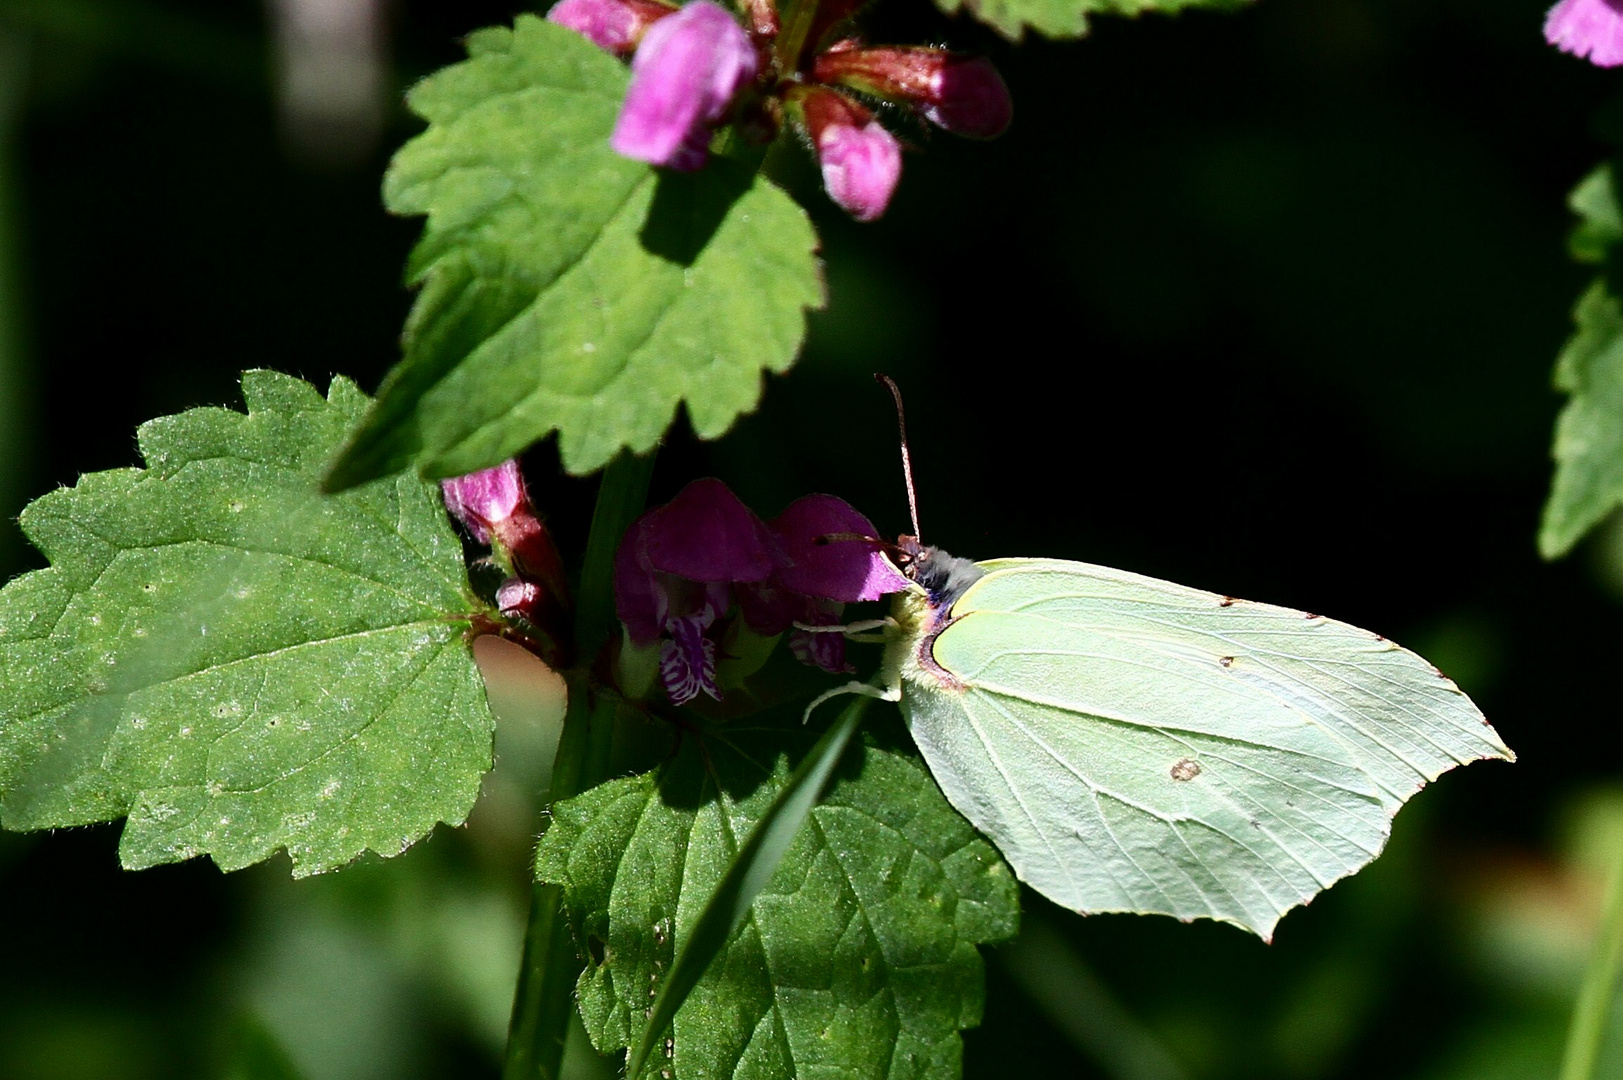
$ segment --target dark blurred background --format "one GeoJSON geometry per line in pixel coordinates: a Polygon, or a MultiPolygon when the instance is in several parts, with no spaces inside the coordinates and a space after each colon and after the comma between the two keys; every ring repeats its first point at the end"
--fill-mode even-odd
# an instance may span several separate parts
{"type": "MultiPolygon", "coordinates": [[[[1286,920],[1268,947],[1229,927],[1117,916],[1079,919],[1029,896],[1026,936],[990,954],[986,1024],[966,1037],[968,1077],[1041,1070],[1113,1080],[1382,1077],[1466,1080],[1552,1077],[1599,908],[1597,861],[1623,829],[1617,670],[1623,634],[1623,530],[1611,525],[1562,563],[1541,564],[1533,547],[1557,399],[1548,375],[1587,273],[1565,257],[1566,191],[1616,146],[1621,79],[1543,46],[1540,0],[1263,0],[1242,14],[1099,20],[1085,41],[1012,45],[916,0],[883,0],[873,38],[940,42],[993,55],[1017,99],[1015,127],[995,145],[921,138],[888,217],[867,227],[842,219],[796,152],[773,162],[821,227],[831,301],[792,374],[767,381],[761,409],[715,445],[674,432],[658,464],[656,497],[701,474],[720,475],[764,516],[809,490],[842,494],[891,532],[907,525],[889,401],[869,373],[889,371],[907,393],[925,539],[971,557],[1038,555],[1084,559],[1334,616],[1390,635],[1434,660],[1477,699],[1522,760],[1450,773],[1401,813],[1386,857],[1286,920]]],[[[235,404],[238,371],[267,366],[319,381],[343,372],[371,391],[392,362],[410,297],[398,280],[418,223],[386,217],[376,191],[389,152],[418,128],[399,102],[411,81],[459,57],[458,37],[524,8],[499,1],[0,0],[0,513],[87,471],[135,465],[135,425],[197,404],[235,404]]],[[[311,881],[290,882],[285,860],[225,877],[205,861],[129,875],[116,869],[117,826],[0,838],[0,1079],[247,1076],[244,1060],[281,1053],[312,1079],[496,1075],[520,933],[535,790],[547,762],[548,723],[531,714],[505,723],[488,796],[468,829],[444,830],[403,857],[311,881]]],[[[547,443],[525,459],[532,486],[569,553],[584,537],[592,484],[560,476],[547,443]]],[[[0,568],[8,575],[41,564],[9,520],[0,531],[0,568]]],[[[1623,1076],[1623,1039],[1614,1038],[1606,1075],[1623,1076]]],[[[603,1074],[577,1053],[576,1075],[603,1074]]]]}

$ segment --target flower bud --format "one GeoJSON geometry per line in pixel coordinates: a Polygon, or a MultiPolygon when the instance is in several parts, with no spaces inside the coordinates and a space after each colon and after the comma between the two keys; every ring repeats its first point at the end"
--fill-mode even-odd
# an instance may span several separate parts
{"type": "Polygon", "coordinates": [[[756,50],[734,18],[724,9],[709,0],[694,0],[675,14],[654,23],[643,36],[632,63],[632,81],[610,142],[613,149],[627,157],[690,172],[704,165],[711,128],[723,118],[735,94],[756,76],[758,62],[756,50]]]}
{"type": "Polygon", "coordinates": [[[760,42],[769,42],[777,37],[782,27],[775,0],[741,0],[740,8],[745,17],[750,33],[760,42]]]}
{"type": "Polygon", "coordinates": [[[842,84],[884,98],[910,104],[932,122],[950,132],[974,139],[989,139],[1004,133],[1012,119],[1012,101],[1007,87],[993,65],[983,57],[969,57],[927,47],[835,47],[816,58],[813,75],[820,82],[842,84]]]}
{"type": "Polygon", "coordinates": [[[451,515],[465,527],[478,543],[488,546],[492,540],[492,528],[529,506],[517,460],[509,459],[498,466],[441,482],[444,501],[451,515]]]}
{"type": "Polygon", "coordinates": [[[1589,60],[1597,66],[1611,67],[1623,64],[1623,0],[1562,0],[1547,13],[1544,30],[1547,41],[1563,51],[1589,60]]]}
{"type": "Polygon", "coordinates": [[[530,504],[517,460],[510,459],[495,467],[442,482],[442,494],[448,510],[478,543],[496,548],[516,575],[526,580],[542,584],[553,603],[567,608],[568,602],[562,563],[549,532],[530,504]]]}
{"type": "Polygon", "coordinates": [[[577,31],[602,49],[623,57],[631,54],[646,31],[653,23],[676,12],[678,8],[656,0],[560,0],[546,13],[547,20],[577,31]]]}
{"type": "Polygon", "coordinates": [[[510,618],[521,618],[533,622],[539,621],[538,614],[545,601],[545,593],[540,585],[517,577],[513,577],[505,580],[496,593],[496,604],[502,614],[510,618]]]}
{"type": "Polygon", "coordinates": [[[884,213],[899,181],[901,167],[900,144],[866,109],[837,92],[821,87],[811,87],[799,99],[804,121],[819,161],[826,190],[832,200],[859,221],[874,221],[884,213]]]}

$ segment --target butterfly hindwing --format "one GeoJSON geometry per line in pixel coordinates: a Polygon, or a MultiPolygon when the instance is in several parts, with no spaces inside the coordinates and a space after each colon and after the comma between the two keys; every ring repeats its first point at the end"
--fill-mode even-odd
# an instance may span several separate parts
{"type": "Polygon", "coordinates": [[[1384,842],[1392,813],[1421,783],[1462,760],[1509,755],[1466,696],[1418,657],[1355,627],[1285,609],[1238,601],[1111,569],[1057,560],[994,560],[979,565],[988,572],[952,605],[953,621],[933,640],[932,656],[962,687],[941,684],[915,668],[903,688],[902,706],[919,747],[952,803],[996,842],[1022,878],[1055,901],[1079,911],[1134,911],[1228,920],[1268,936],[1280,915],[1374,858],[1384,842]]]}

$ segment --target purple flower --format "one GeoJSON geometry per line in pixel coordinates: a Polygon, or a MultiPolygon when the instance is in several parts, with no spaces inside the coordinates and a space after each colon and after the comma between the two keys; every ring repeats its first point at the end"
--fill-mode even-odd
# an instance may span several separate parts
{"type": "Polygon", "coordinates": [[[1012,100],[1007,87],[994,66],[986,58],[965,56],[927,47],[836,47],[831,48],[817,58],[813,72],[819,81],[847,85],[872,94],[911,105],[937,126],[959,135],[977,139],[991,139],[1005,132],[1012,120],[1012,100]]]}
{"type": "Polygon", "coordinates": [[[870,521],[841,499],[828,495],[812,494],[795,501],[769,524],[791,563],[776,573],[777,580],[783,587],[810,596],[842,602],[871,601],[906,588],[909,582],[882,553],[884,547],[870,521]]]}
{"type": "Polygon", "coordinates": [[[802,98],[803,116],[820,164],[826,191],[833,201],[858,221],[869,222],[883,215],[899,181],[901,168],[900,144],[867,110],[836,91],[814,86],[802,98]]]}
{"type": "Polygon", "coordinates": [[[655,0],[560,0],[546,13],[547,20],[577,31],[602,49],[620,56],[630,55],[648,28],[655,22],[676,12],[676,8],[655,0]]]}
{"type": "Polygon", "coordinates": [[[488,545],[492,542],[492,530],[529,506],[517,460],[509,459],[498,466],[460,477],[442,481],[442,493],[448,510],[469,532],[478,543],[488,545]]]}
{"type": "Polygon", "coordinates": [[[692,171],[703,166],[712,128],[723,118],[735,94],[755,77],[759,61],[754,46],[730,13],[710,0],[695,0],[676,13],[651,25],[643,36],[632,63],[632,80],[610,144],[624,156],[683,171],[692,171]]]}
{"type": "Polygon", "coordinates": [[[718,479],[700,479],[689,484],[671,501],[636,520],[617,550],[615,566],[616,609],[633,645],[645,647],[660,641],[660,679],[674,703],[683,705],[702,691],[719,700],[721,693],[715,682],[715,643],[705,633],[718,623],[732,605],[732,584],[765,581],[779,564],[788,562],[767,527],[718,479]]]}
{"type": "MultiPolygon", "coordinates": [[[[785,632],[797,621],[817,625],[836,625],[843,602],[874,599],[908,585],[884,556],[870,521],[833,496],[813,495],[797,501],[770,525],[762,522],[718,479],[702,479],[689,484],[671,502],[644,515],[630,528],[615,557],[616,608],[633,646],[647,649],[658,643],[660,680],[673,703],[681,705],[703,693],[720,700],[716,676],[720,643],[734,616],[756,634],[767,638],[785,632]]],[[[797,630],[790,643],[797,657],[832,671],[844,670],[844,640],[836,633],[815,634],[797,630]]]]}
{"type": "MultiPolygon", "coordinates": [[[[510,459],[495,467],[442,482],[442,494],[448,510],[479,544],[495,547],[517,577],[543,591],[552,611],[568,609],[568,594],[560,556],[547,528],[535,512],[529,500],[517,460],[510,459]]],[[[541,595],[530,598],[525,611],[530,614],[542,608],[541,595]]]]}
{"type": "Polygon", "coordinates": [[[1548,12],[1544,27],[1546,40],[1563,51],[1588,59],[1597,66],[1610,67],[1623,64],[1623,0],[1562,0],[1548,12]]]}

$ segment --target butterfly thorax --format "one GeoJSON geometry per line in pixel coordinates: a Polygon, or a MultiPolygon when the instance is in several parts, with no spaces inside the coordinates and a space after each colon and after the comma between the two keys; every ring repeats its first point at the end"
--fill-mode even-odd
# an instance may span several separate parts
{"type": "Polygon", "coordinates": [[[886,683],[895,686],[901,681],[917,682],[946,689],[963,690],[962,683],[933,659],[934,639],[954,620],[950,613],[955,601],[985,573],[973,560],[955,557],[938,548],[920,546],[915,538],[903,536],[898,546],[898,565],[915,586],[894,595],[891,614],[897,625],[888,646],[884,663],[886,683]]]}
{"type": "Polygon", "coordinates": [[[984,575],[984,571],[972,560],[953,556],[936,547],[920,547],[904,569],[904,573],[927,593],[931,605],[945,614],[965,591],[984,575]]]}

